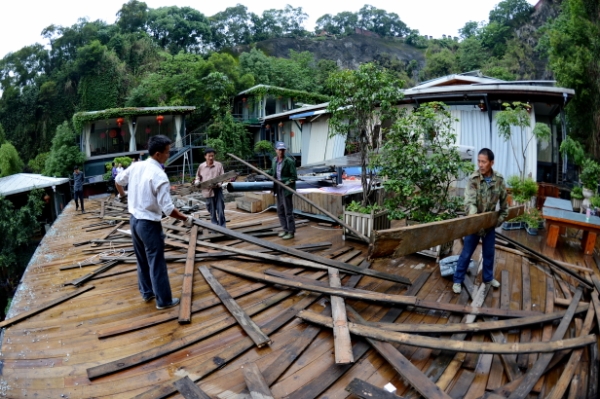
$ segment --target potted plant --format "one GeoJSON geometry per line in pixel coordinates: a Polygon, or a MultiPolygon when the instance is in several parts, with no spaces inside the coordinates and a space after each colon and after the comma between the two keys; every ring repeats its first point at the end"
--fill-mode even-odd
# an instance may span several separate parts
{"type": "Polygon", "coordinates": [[[512,220],[519,221],[524,223],[527,233],[531,235],[537,235],[539,229],[543,228],[543,218],[539,210],[535,208],[531,208],[523,214],[512,220]]]}
{"type": "Polygon", "coordinates": [[[588,158],[583,161],[582,166],[582,170],[580,175],[580,179],[582,183],[583,187],[583,193],[584,199],[582,205],[583,208],[588,208],[590,205],[590,199],[597,191],[599,181],[600,177],[600,165],[593,160],[588,158]]]}
{"type": "MultiPolygon", "coordinates": [[[[351,203],[344,207],[343,219],[346,224],[352,226],[360,233],[370,238],[374,230],[380,230],[389,229],[391,226],[391,222],[387,215],[390,213],[381,206],[376,204],[364,206],[359,201],[352,201],[351,203]]],[[[350,231],[345,228],[344,227],[343,238],[350,237],[350,231]]]]}
{"type": "Polygon", "coordinates": [[[590,202],[591,214],[593,216],[598,216],[600,213],[600,195],[596,194],[590,198],[590,202]]]}
{"type": "MultiPolygon", "coordinates": [[[[394,122],[377,158],[377,163],[381,169],[380,175],[386,178],[383,184],[387,194],[385,205],[393,219],[406,219],[407,223],[425,223],[455,218],[463,207],[462,198],[453,195],[452,186],[461,176],[473,172],[473,163],[462,160],[455,145],[456,137],[452,127],[453,120],[445,104],[438,102],[422,104],[415,110],[402,109],[398,119],[394,122]]],[[[453,242],[449,242],[446,248],[451,249],[453,242]]]]}
{"type": "Polygon", "coordinates": [[[579,211],[581,207],[584,196],[583,195],[583,190],[580,186],[575,186],[571,191],[571,200],[573,208],[574,211],[579,212],[579,211]]]}

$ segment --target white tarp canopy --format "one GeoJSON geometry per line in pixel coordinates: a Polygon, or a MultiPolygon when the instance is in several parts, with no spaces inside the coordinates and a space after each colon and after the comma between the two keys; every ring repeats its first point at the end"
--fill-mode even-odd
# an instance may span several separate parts
{"type": "Polygon", "coordinates": [[[37,188],[43,188],[62,185],[69,182],[69,178],[61,178],[49,177],[38,174],[19,173],[5,177],[0,178],[0,196],[7,196],[30,191],[37,188]]]}

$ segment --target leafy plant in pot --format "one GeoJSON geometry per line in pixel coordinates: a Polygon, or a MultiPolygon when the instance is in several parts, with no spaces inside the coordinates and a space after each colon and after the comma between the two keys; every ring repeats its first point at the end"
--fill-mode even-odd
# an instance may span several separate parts
{"type": "Polygon", "coordinates": [[[600,215],[600,195],[596,194],[590,198],[590,203],[591,203],[590,207],[592,211],[591,213],[594,217],[600,215]]]}
{"type": "Polygon", "coordinates": [[[519,221],[525,224],[526,229],[529,235],[538,235],[538,229],[543,228],[543,218],[540,211],[535,208],[530,208],[523,214],[512,220],[515,221],[519,221]]]}
{"type": "Polygon", "coordinates": [[[588,208],[590,205],[590,199],[597,191],[598,185],[600,178],[600,165],[593,160],[588,158],[583,161],[582,166],[582,170],[580,175],[580,179],[582,183],[583,187],[583,193],[584,199],[581,207],[588,208]]]}
{"type": "Polygon", "coordinates": [[[584,197],[583,194],[583,190],[580,186],[575,186],[571,191],[571,200],[574,212],[575,211],[579,211],[581,207],[582,201],[584,197]]]}
{"type": "Polygon", "coordinates": [[[538,189],[537,183],[531,178],[527,178],[523,179],[516,175],[512,175],[507,180],[507,184],[512,190],[513,201],[519,204],[524,204],[527,208],[531,206],[533,197],[536,196],[538,189]]]}

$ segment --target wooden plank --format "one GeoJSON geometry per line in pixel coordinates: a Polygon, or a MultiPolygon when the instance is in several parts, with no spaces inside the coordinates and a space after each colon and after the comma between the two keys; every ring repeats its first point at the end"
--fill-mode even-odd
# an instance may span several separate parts
{"type": "MultiPolygon", "coordinates": [[[[418,251],[446,243],[452,240],[476,233],[480,230],[495,227],[498,219],[498,212],[488,212],[454,219],[385,230],[374,231],[369,244],[368,259],[390,256],[398,257],[418,252],[418,251]]],[[[524,206],[509,208],[509,220],[523,213],[524,206]]]]}
{"type": "Polygon", "coordinates": [[[365,269],[334,260],[325,258],[272,242],[264,240],[241,233],[235,232],[229,229],[196,219],[194,219],[194,223],[202,227],[239,239],[249,242],[262,247],[268,248],[303,259],[333,267],[349,272],[367,275],[404,284],[411,284],[409,280],[404,277],[388,273],[376,271],[369,268],[365,269]]]}
{"type": "MultiPolygon", "coordinates": [[[[424,397],[428,399],[450,399],[450,397],[417,368],[403,355],[394,346],[387,342],[382,342],[376,339],[366,338],[369,343],[402,377],[408,383],[424,397]]],[[[348,306],[350,319],[360,322],[364,322],[364,319],[355,310],[348,306]]],[[[301,311],[299,317],[303,318],[301,311]]]]}
{"type": "Polygon", "coordinates": [[[18,314],[15,316],[0,322],[0,328],[4,328],[18,323],[32,316],[42,312],[66,301],[84,293],[94,288],[94,286],[88,286],[90,287],[81,288],[66,294],[65,295],[53,300],[34,308],[34,309],[18,314]]]}
{"type": "Polygon", "coordinates": [[[361,398],[366,399],[372,399],[376,398],[381,399],[402,399],[402,397],[396,395],[383,389],[379,388],[360,379],[356,378],[351,381],[351,382],[346,388],[347,391],[361,398]]]}
{"type": "MultiPolygon", "coordinates": [[[[317,397],[350,369],[353,365],[349,364],[343,365],[332,364],[323,372],[313,379],[309,385],[305,385],[288,395],[285,399],[313,399],[317,397]]],[[[404,295],[413,296],[417,294],[429,278],[431,274],[427,272],[422,272],[412,284],[404,295]]],[[[382,322],[393,322],[404,312],[404,307],[393,307],[379,320],[382,322]]],[[[365,355],[370,348],[366,342],[358,341],[353,344],[353,349],[354,357],[356,361],[365,355]]],[[[354,275],[352,278],[359,277],[354,275]]]]}
{"type": "Polygon", "coordinates": [[[226,265],[211,265],[212,267],[237,275],[260,281],[317,292],[330,295],[336,295],[346,298],[379,302],[396,305],[410,305],[430,309],[469,314],[476,315],[483,315],[503,317],[523,317],[535,315],[539,315],[539,312],[527,312],[516,310],[507,310],[456,305],[451,303],[443,303],[432,301],[426,301],[413,297],[401,295],[391,295],[368,291],[345,288],[339,288],[335,289],[316,285],[311,285],[298,281],[294,281],[294,278],[285,279],[253,272],[226,265]]]}
{"type": "Polygon", "coordinates": [[[353,228],[342,221],[337,217],[340,215],[334,215],[317,204],[309,199],[299,194],[288,186],[277,180],[268,174],[236,156],[232,154],[228,154],[228,155],[244,164],[258,173],[262,174],[274,183],[278,185],[291,193],[296,195],[296,197],[308,203],[323,213],[323,214],[328,216],[335,222],[346,228],[353,233],[364,242],[368,243],[369,239],[362,234],[361,234],[353,228]]]}
{"type": "Polygon", "coordinates": [[[453,386],[449,392],[450,397],[454,399],[463,399],[466,393],[469,389],[475,377],[475,373],[467,370],[463,369],[459,378],[457,382],[453,386]]]}
{"type": "Polygon", "coordinates": [[[196,245],[198,232],[198,226],[194,225],[191,229],[187,256],[184,271],[184,275],[182,285],[181,302],[179,308],[179,313],[178,322],[181,324],[187,324],[191,322],[191,312],[193,284],[193,280],[195,260],[196,245]]]}
{"type": "MultiPolygon", "coordinates": [[[[354,359],[352,351],[352,345],[348,328],[346,311],[344,299],[333,294],[330,298],[332,311],[332,316],[334,323],[333,333],[334,337],[334,344],[335,362],[338,364],[354,363],[354,359]]],[[[341,281],[338,269],[328,268],[329,282],[329,286],[333,288],[341,288],[341,281]]]]}
{"type": "MultiPolygon", "coordinates": [[[[561,399],[565,393],[572,380],[572,378],[581,359],[584,349],[582,348],[573,351],[567,364],[562,372],[558,381],[554,386],[546,398],[547,399],[561,399]]],[[[582,327],[580,337],[589,334],[593,326],[594,316],[594,308],[590,306],[582,327]]]]}
{"type": "Polygon", "coordinates": [[[106,263],[93,271],[81,277],[71,281],[64,284],[64,286],[71,285],[78,287],[89,280],[93,277],[110,269],[119,263],[119,261],[112,261],[106,263]]]}
{"type": "Polygon", "coordinates": [[[197,386],[197,385],[187,376],[174,382],[174,385],[178,392],[186,399],[212,399],[208,395],[197,386]]]}
{"type": "Polygon", "coordinates": [[[241,367],[244,377],[244,378],[252,399],[274,399],[268,385],[256,364],[252,362],[253,363],[247,363],[241,367]]]}
{"type": "MultiPolygon", "coordinates": [[[[522,309],[527,311],[531,310],[532,306],[531,297],[531,284],[530,267],[529,262],[525,259],[521,259],[522,283],[522,309]]],[[[522,328],[520,331],[520,342],[529,342],[531,338],[531,328],[522,328]]],[[[519,354],[517,357],[517,363],[519,367],[524,369],[527,368],[529,358],[528,355],[523,355],[519,354]]]]}
{"type": "MultiPolygon", "coordinates": [[[[552,313],[554,309],[555,288],[554,283],[554,279],[550,277],[546,277],[546,292],[545,313],[552,313]]],[[[551,341],[553,329],[551,325],[545,325],[542,330],[542,341],[551,341]]],[[[532,388],[532,391],[536,392],[540,392],[544,383],[544,376],[540,374],[540,378],[532,388]]]]}
{"type": "MultiPolygon", "coordinates": [[[[449,339],[442,339],[397,332],[392,332],[354,323],[349,323],[349,328],[352,334],[383,341],[433,349],[448,350],[456,352],[505,354],[528,353],[549,353],[581,347],[594,342],[596,338],[594,335],[547,342],[525,343],[496,343],[461,341],[456,341],[449,339]]],[[[302,311],[297,315],[304,320],[326,327],[333,328],[332,319],[315,313],[311,311],[302,311]]]]}
{"type": "MultiPolygon", "coordinates": [[[[126,223],[123,221],[121,221],[112,229],[100,238],[100,240],[107,240],[109,236],[116,232],[118,229],[122,228],[122,226],[126,223]]],[[[101,242],[95,242],[90,246],[95,247],[101,245],[101,242]]]]}
{"type": "Polygon", "coordinates": [[[200,266],[199,270],[207,282],[221,301],[238,323],[251,338],[259,348],[270,344],[271,340],[249,316],[243,309],[231,296],[212,274],[206,266],[200,266]]]}
{"type": "MultiPolygon", "coordinates": [[[[512,393],[509,397],[509,399],[522,399],[527,396],[537,382],[551,360],[552,358],[552,354],[547,353],[539,356],[533,367],[528,370],[524,378],[517,388],[512,393]]],[[[582,291],[579,287],[574,296],[573,301],[567,310],[567,314],[564,316],[552,337],[552,341],[557,341],[564,337],[564,335],[574,315],[575,310],[582,295],[582,291]]]]}
{"type": "Polygon", "coordinates": [[[216,184],[226,181],[230,180],[238,175],[238,173],[234,170],[225,173],[214,178],[201,182],[199,189],[207,189],[216,184]]]}

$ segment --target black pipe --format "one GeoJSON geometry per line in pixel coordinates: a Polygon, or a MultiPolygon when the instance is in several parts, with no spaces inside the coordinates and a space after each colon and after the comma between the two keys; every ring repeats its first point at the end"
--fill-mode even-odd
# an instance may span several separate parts
{"type": "Polygon", "coordinates": [[[589,289],[593,289],[591,283],[586,280],[573,271],[559,264],[552,259],[504,235],[496,231],[496,236],[498,236],[525,252],[527,252],[551,266],[556,268],[565,273],[573,277],[577,280],[584,286],[589,289]]]}

